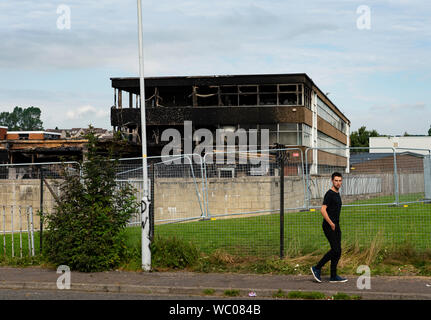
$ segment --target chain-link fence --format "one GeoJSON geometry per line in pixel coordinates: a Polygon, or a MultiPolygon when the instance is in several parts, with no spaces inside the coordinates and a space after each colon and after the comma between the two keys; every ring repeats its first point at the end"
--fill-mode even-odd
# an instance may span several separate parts
{"type": "Polygon", "coordinates": [[[204,198],[205,216],[198,221],[165,225],[156,225],[156,234],[163,236],[176,236],[195,243],[206,253],[220,248],[230,253],[263,256],[281,254],[296,255],[310,253],[327,247],[327,241],[321,229],[323,219],[320,210],[324,196],[331,186],[331,174],[336,171],[343,174],[343,185],[340,191],[343,201],[341,220],[344,245],[366,247],[373,242],[389,246],[409,243],[419,250],[431,248],[431,187],[425,187],[431,184],[430,150],[423,150],[425,154],[391,148],[382,148],[372,153],[366,148],[360,152],[354,148],[309,148],[307,149],[285,149],[283,189],[281,193],[280,163],[277,159],[277,150],[270,151],[268,157],[259,164],[251,163],[250,159],[262,157],[262,153],[233,153],[230,164],[226,153],[219,157],[215,154],[207,154],[203,159],[205,178],[204,198]]]}
{"type": "Polygon", "coordinates": [[[62,179],[64,170],[80,174],[80,166],[78,162],[70,162],[56,163],[52,162],[50,163],[14,164],[0,164],[0,193],[1,227],[1,231],[3,238],[3,252],[5,256],[22,256],[27,254],[32,255],[40,251],[41,243],[39,234],[42,229],[43,232],[43,215],[54,210],[56,200],[60,195],[60,186],[62,179]]]}
{"type": "MultiPolygon", "coordinates": [[[[398,245],[409,243],[419,250],[431,248],[431,158],[429,150],[406,150],[391,148],[356,149],[352,148],[287,148],[262,151],[244,152],[217,152],[203,156],[198,154],[147,158],[151,196],[150,214],[152,225],[152,235],[163,237],[174,236],[194,243],[204,252],[210,253],[219,248],[231,254],[261,256],[306,254],[328,246],[321,228],[322,218],[320,210],[324,195],[331,186],[331,174],[338,170],[343,176],[343,185],[340,191],[343,203],[340,223],[343,234],[344,245],[369,246],[373,241],[385,245],[398,245]]],[[[20,237],[16,238],[22,228],[22,235],[29,231],[29,224],[24,224],[31,205],[33,213],[34,246],[26,246],[32,250],[38,246],[38,232],[40,228],[39,211],[48,212],[54,208],[55,197],[59,196],[60,172],[61,166],[67,165],[67,170],[79,170],[79,163],[62,164],[52,163],[48,164],[0,165],[0,209],[4,210],[3,235],[14,242],[14,254],[20,251],[20,237]],[[19,218],[20,206],[23,224],[20,228],[19,218]]],[[[117,184],[129,183],[136,189],[136,201],[141,201],[143,195],[142,158],[119,159],[116,175],[117,184]]],[[[130,230],[139,233],[141,221],[140,211],[129,222],[130,230]]],[[[22,246],[24,251],[26,241],[23,237],[22,246]]]]}
{"type": "Polygon", "coordinates": [[[286,227],[286,245],[293,254],[308,253],[326,245],[327,241],[323,235],[321,228],[322,217],[319,212],[325,192],[331,187],[331,173],[337,171],[343,174],[343,184],[340,192],[343,203],[340,221],[344,245],[349,246],[368,247],[373,243],[386,246],[395,246],[408,243],[417,249],[424,249],[431,248],[431,198],[425,196],[425,182],[431,180],[431,175],[424,170],[430,163],[429,150],[424,154],[412,152],[406,152],[392,148],[387,149],[379,148],[377,152],[356,152],[355,148],[350,148],[350,156],[344,160],[340,159],[334,163],[334,148],[318,148],[318,159],[312,159],[316,154],[316,149],[308,148],[306,152],[306,160],[309,165],[307,175],[307,211],[288,215],[286,227]]]}

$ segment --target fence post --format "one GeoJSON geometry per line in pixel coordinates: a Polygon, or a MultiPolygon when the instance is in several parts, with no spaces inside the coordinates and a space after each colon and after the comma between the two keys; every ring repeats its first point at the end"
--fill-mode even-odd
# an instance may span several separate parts
{"type": "MultiPolygon", "coordinates": [[[[280,172],[279,171],[280,183],[280,259],[284,259],[284,179],[285,175],[284,174],[285,162],[287,158],[287,151],[285,150],[280,150],[278,151],[277,152],[277,159],[279,164],[279,168],[280,172]]],[[[277,148],[281,147],[277,144],[277,148]]]]}
{"type": "Polygon", "coordinates": [[[34,240],[34,231],[33,214],[33,209],[30,205],[30,222],[31,230],[30,228],[31,236],[31,246],[32,248],[31,251],[33,257],[35,255],[34,240]]]}
{"type": "Polygon", "coordinates": [[[396,154],[396,150],[397,149],[393,148],[394,160],[394,174],[395,192],[395,204],[398,205],[399,203],[399,187],[398,178],[397,167],[396,154]]]}
{"type": "Polygon", "coordinates": [[[6,231],[5,224],[6,226],[5,213],[6,207],[3,204],[3,241],[4,257],[6,257],[6,231]]]}
{"type": "Polygon", "coordinates": [[[154,192],[155,180],[155,168],[153,162],[151,165],[151,173],[150,192],[150,199],[152,204],[149,209],[150,211],[150,241],[152,244],[154,237],[154,213],[155,201],[154,197],[155,191],[154,192]]]}
{"type": "Polygon", "coordinates": [[[43,192],[43,183],[44,179],[43,172],[43,167],[41,164],[40,169],[40,212],[40,248],[39,250],[41,254],[42,250],[42,246],[43,224],[43,199],[44,201],[43,192]]]}
{"type": "Polygon", "coordinates": [[[27,207],[26,212],[27,220],[27,224],[28,246],[28,250],[29,258],[31,255],[31,234],[30,217],[30,207],[27,207]]]}
{"type": "Polygon", "coordinates": [[[208,176],[207,167],[206,158],[208,154],[205,154],[203,158],[203,163],[205,182],[205,197],[204,195],[205,203],[205,219],[209,219],[210,213],[209,214],[208,192],[209,188],[208,183],[208,176]]]}
{"type": "Polygon", "coordinates": [[[310,187],[310,182],[309,173],[310,175],[308,164],[308,152],[310,149],[311,148],[307,148],[305,151],[305,168],[306,186],[306,191],[305,195],[306,199],[306,205],[305,210],[308,211],[310,207],[310,197],[309,193],[310,187]]]}
{"type": "Polygon", "coordinates": [[[282,159],[280,162],[280,259],[283,259],[284,255],[284,162],[282,159]]]}
{"type": "Polygon", "coordinates": [[[21,206],[19,206],[19,225],[20,231],[19,235],[20,245],[20,256],[22,259],[23,254],[22,247],[22,217],[21,206]]]}
{"type": "Polygon", "coordinates": [[[11,205],[11,253],[13,258],[14,256],[14,228],[13,213],[14,215],[13,205],[11,205]]]}

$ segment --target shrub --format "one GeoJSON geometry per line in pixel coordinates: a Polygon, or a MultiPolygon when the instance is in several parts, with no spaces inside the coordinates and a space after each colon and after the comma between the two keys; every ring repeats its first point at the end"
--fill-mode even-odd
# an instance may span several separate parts
{"type": "Polygon", "coordinates": [[[185,241],[174,237],[170,237],[166,238],[157,236],[151,244],[152,260],[153,265],[157,267],[164,267],[178,269],[182,269],[189,266],[193,266],[198,261],[199,255],[199,251],[195,245],[190,242],[185,241]]]}
{"type": "Polygon", "coordinates": [[[98,153],[97,139],[91,131],[87,136],[88,142],[87,160],[82,163],[82,175],[64,169],[63,174],[64,181],[61,185],[61,193],[60,198],[53,212],[44,216],[49,231],[44,234],[44,255],[48,261],[57,265],[63,264],[67,265],[73,270],[88,272],[107,270],[114,268],[120,263],[125,247],[123,230],[132,214],[136,212],[138,205],[133,194],[133,190],[130,185],[126,184],[121,187],[117,186],[115,176],[117,161],[111,161],[98,153]]]}

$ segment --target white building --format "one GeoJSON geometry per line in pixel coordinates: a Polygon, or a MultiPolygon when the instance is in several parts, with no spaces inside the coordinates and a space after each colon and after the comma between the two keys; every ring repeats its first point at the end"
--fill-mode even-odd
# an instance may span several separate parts
{"type": "Polygon", "coordinates": [[[369,139],[370,153],[385,153],[392,152],[387,149],[372,149],[375,148],[400,148],[396,150],[399,153],[408,151],[421,154],[428,155],[430,151],[425,151],[431,149],[431,136],[390,136],[388,137],[370,137],[369,139]],[[418,149],[427,149],[425,150],[416,150],[418,149]]]}

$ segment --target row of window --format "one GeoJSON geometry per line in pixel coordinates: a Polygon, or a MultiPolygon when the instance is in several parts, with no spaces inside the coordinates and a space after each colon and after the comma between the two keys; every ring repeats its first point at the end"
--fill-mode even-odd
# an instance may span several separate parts
{"type": "Polygon", "coordinates": [[[273,145],[276,143],[282,144],[288,146],[296,146],[300,145],[305,146],[311,146],[311,127],[304,124],[298,123],[281,123],[277,124],[260,124],[250,125],[228,126],[222,126],[219,128],[231,129],[229,130],[233,131],[239,128],[246,130],[247,132],[252,129],[257,129],[257,141],[259,145],[261,141],[261,137],[260,133],[262,129],[269,129],[269,144],[273,145]]]}
{"type": "Polygon", "coordinates": [[[345,149],[346,145],[331,137],[319,131],[318,130],[317,144],[319,148],[343,148],[341,149],[331,149],[323,150],[326,152],[336,154],[341,156],[345,156],[346,152],[345,149]]]}
{"type": "Polygon", "coordinates": [[[303,84],[267,84],[263,85],[233,85],[211,86],[185,87],[169,87],[147,88],[147,106],[155,107],[156,106],[163,106],[167,107],[174,106],[236,106],[254,106],[259,105],[263,106],[284,105],[288,105],[303,106],[305,101],[309,108],[311,93],[310,89],[306,87],[305,93],[308,97],[304,96],[304,91],[303,84]]]}
{"type": "Polygon", "coordinates": [[[346,122],[340,118],[337,114],[318,97],[317,98],[318,115],[328,122],[333,126],[345,134],[347,129],[346,122]]]}
{"type": "MultiPolygon", "coordinates": [[[[260,130],[267,129],[269,130],[269,144],[272,145],[276,143],[282,144],[288,146],[302,146],[311,147],[312,143],[311,134],[312,128],[306,124],[296,123],[281,123],[277,124],[266,124],[246,125],[242,125],[229,127],[233,131],[239,128],[247,130],[247,132],[252,129],[257,129],[258,145],[261,141],[260,130]]],[[[342,156],[345,156],[345,149],[346,145],[331,137],[319,131],[318,130],[317,143],[317,147],[322,148],[342,148],[340,149],[328,149],[324,151],[342,156]]],[[[220,127],[223,128],[228,128],[228,127],[220,127]]]]}

